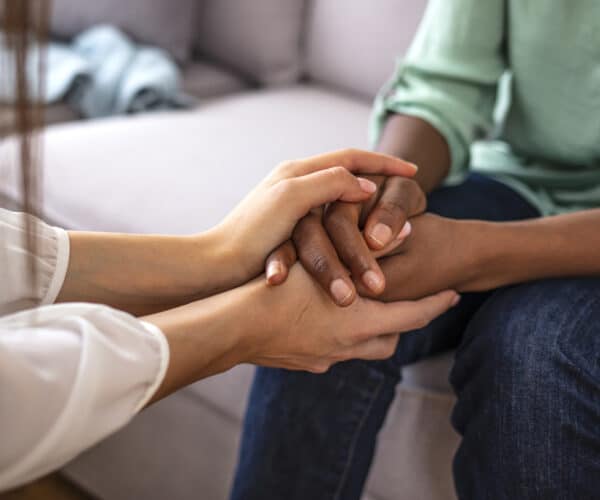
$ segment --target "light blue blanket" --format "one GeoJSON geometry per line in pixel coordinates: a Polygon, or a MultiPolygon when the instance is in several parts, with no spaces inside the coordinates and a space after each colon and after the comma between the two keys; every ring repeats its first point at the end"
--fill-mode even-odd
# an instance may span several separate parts
{"type": "MultiPolygon", "coordinates": [[[[180,91],[180,78],[179,69],[168,53],[161,49],[137,45],[116,28],[109,26],[97,26],[82,33],[69,44],[49,43],[46,54],[46,78],[44,84],[44,95],[40,98],[48,104],[66,100],[81,115],[88,118],[95,118],[118,114],[131,113],[157,109],[186,107],[193,102],[180,91]]],[[[9,102],[14,98],[10,78],[4,78],[0,86],[0,101],[9,102]]],[[[28,60],[31,89],[38,88],[35,79],[38,55],[33,49],[28,60]]],[[[0,58],[5,49],[2,38],[0,38],[0,58]]]]}

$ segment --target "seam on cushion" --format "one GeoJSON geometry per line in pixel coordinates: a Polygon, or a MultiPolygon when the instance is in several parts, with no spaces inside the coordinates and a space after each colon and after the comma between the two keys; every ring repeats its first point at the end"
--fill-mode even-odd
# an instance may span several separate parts
{"type": "Polygon", "coordinates": [[[400,384],[397,388],[397,397],[401,392],[409,396],[417,397],[421,397],[433,400],[440,401],[451,402],[455,401],[456,397],[453,393],[444,393],[437,391],[433,391],[425,389],[414,388],[410,388],[404,387],[400,384]]]}

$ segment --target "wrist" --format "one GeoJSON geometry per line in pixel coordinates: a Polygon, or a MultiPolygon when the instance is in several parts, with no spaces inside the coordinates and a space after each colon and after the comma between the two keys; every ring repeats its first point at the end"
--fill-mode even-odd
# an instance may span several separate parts
{"type": "Polygon", "coordinates": [[[189,286],[195,289],[198,297],[207,297],[236,287],[248,280],[247,275],[243,267],[243,260],[240,253],[232,245],[221,227],[217,226],[208,231],[196,235],[184,237],[184,243],[188,248],[188,255],[192,256],[190,262],[184,263],[184,278],[189,286]]]}
{"type": "Polygon", "coordinates": [[[456,227],[459,245],[456,254],[460,262],[459,267],[462,271],[457,286],[458,292],[471,292],[488,290],[494,287],[494,277],[496,270],[499,249],[494,239],[494,223],[478,220],[451,220],[456,227]]]}
{"type": "Polygon", "coordinates": [[[263,275],[236,289],[239,315],[238,326],[240,327],[236,336],[236,358],[239,363],[253,363],[260,358],[263,348],[276,333],[281,331],[279,319],[281,315],[273,299],[280,294],[282,290],[268,286],[263,275]]]}
{"type": "Polygon", "coordinates": [[[166,376],[153,401],[161,398],[183,387],[202,379],[228,370],[237,365],[248,361],[247,344],[248,330],[252,329],[254,324],[250,317],[254,312],[249,303],[251,296],[245,286],[236,289],[169,310],[143,317],[142,319],[160,329],[168,342],[170,354],[166,376]]]}
{"type": "Polygon", "coordinates": [[[454,222],[459,226],[459,237],[463,242],[465,261],[463,269],[465,269],[465,278],[460,284],[458,292],[476,292],[485,291],[497,288],[503,285],[508,271],[506,267],[507,261],[505,257],[506,243],[502,241],[501,225],[492,222],[477,220],[462,220],[454,222]]]}

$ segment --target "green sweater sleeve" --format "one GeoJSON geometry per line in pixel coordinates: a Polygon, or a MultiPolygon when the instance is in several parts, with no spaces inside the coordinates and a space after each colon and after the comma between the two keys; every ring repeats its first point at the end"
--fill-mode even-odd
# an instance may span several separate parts
{"type": "Polygon", "coordinates": [[[447,183],[460,182],[468,168],[470,145],[477,139],[491,131],[498,81],[506,68],[505,45],[505,0],[430,0],[418,32],[404,61],[400,62],[393,78],[376,99],[370,130],[371,145],[376,147],[388,113],[397,113],[419,117],[434,126],[446,139],[451,153],[451,167],[447,183]]]}

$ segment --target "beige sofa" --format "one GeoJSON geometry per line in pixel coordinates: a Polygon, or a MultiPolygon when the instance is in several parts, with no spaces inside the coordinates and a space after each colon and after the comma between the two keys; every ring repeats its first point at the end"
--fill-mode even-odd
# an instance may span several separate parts
{"type": "MultiPolygon", "coordinates": [[[[193,56],[183,62],[184,88],[203,102],[194,110],[54,125],[47,130],[45,145],[45,203],[47,218],[66,227],[80,229],[148,232],[189,233],[204,230],[217,222],[260,179],[281,160],[348,146],[367,147],[366,131],[372,98],[394,69],[395,61],[406,49],[425,7],[425,0],[252,0],[197,0],[202,4],[195,27],[193,56]]],[[[189,387],[142,413],[130,425],[65,468],[64,473],[99,498],[121,500],[217,500],[226,499],[232,475],[247,392],[254,371],[248,366],[243,366],[189,387]]],[[[450,465],[458,440],[448,421],[454,399],[446,379],[452,359],[450,355],[407,368],[378,444],[376,458],[364,497],[373,500],[448,500],[454,498],[450,465]]],[[[9,171],[3,171],[0,194],[10,200],[16,197],[9,171]]],[[[59,106],[55,121],[72,118],[59,106]]],[[[86,2],[75,2],[73,9],[86,9],[86,2]]],[[[11,154],[5,144],[0,154],[11,154]]]]}

